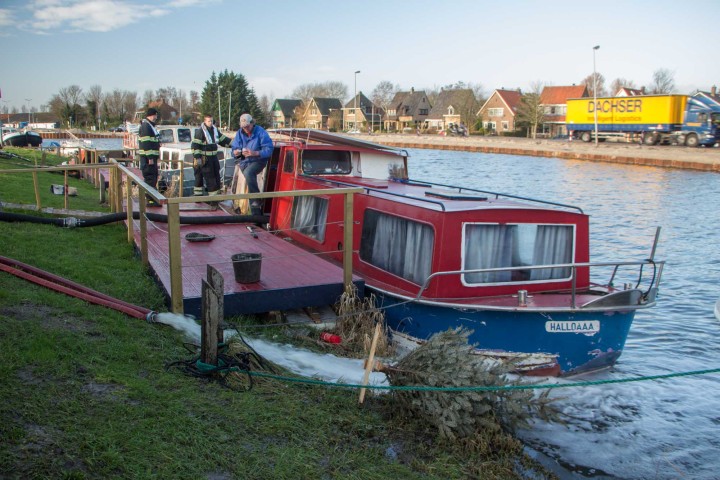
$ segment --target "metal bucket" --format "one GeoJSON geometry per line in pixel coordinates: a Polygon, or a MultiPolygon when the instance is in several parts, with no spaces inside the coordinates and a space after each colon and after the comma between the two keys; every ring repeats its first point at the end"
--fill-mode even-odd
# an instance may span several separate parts
{"type": "Polygon", "coordinates": [[[235,280],[239,283],[257,283],[260,279],[262,255],[259,253],[240,253],[232,255],[232,258],[235,280]]]}

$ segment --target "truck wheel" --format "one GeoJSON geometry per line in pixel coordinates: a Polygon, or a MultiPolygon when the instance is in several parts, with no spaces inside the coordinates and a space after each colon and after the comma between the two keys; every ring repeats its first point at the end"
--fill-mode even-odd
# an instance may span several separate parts
{"type": "Polygon", "coordinates": [[[695,134],[688,134],[685,140],[685,146],[693,148],[698,147],[699,143],[698,136],[695,134]]]}
{"type": "Polygon", "coordinates": [[[646,145],[654,145],[658,142],[658,137],[653,133],[645,133],[643,137],[643,143],[646,145]]]}
{"type": "Polygon", "coordinates": [[[588,132],[583,132],[580,137],[580,139],[584,142],[590,142],[591,138],[591,134],[588,132]]]}

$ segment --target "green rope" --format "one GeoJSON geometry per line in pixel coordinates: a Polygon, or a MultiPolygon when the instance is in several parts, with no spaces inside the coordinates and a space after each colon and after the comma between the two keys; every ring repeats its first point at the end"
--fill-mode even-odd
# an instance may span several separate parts
{"type": "Polygon", "coordinates": [[[564,384],[540,384],[518,385],[490,386],[433,387],[429,386],[389,386],[334,383],[311,379],[289,377],[250,371],[244,372],[250,375],[294,383],[299,383],[332,387],[337,388],[362,388],[380,390],[413,391],[438,391],[453,392],[476,391],[520,390],[541,389],[550,389],[591,386],[607,384],[636,382],[643,381],[659,380],[678,377],[703,375],[720,372],[720,368],[701,370],[632,378],[568,383],[564,384]]]}

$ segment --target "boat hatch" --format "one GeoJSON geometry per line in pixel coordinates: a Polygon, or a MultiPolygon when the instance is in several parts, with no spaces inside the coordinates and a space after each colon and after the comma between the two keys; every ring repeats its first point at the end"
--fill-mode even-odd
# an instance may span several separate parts
{"type": "Polygon", "coordinates": [[[440,191],[426,191],[425,194],[427,196],[439,198],[449,200],[464,200],[481,201],[485,201],[489,200],[487,196],[481,196],[474,194],[465,194],[456,192],[440,191]]]}

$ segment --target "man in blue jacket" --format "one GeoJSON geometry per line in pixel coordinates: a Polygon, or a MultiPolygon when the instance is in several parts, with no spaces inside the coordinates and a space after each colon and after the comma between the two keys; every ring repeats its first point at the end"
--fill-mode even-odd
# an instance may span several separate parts
{"type": "MultiPolygon", "coordinates": [[[[240,116],[240,128],[231,144],[234,156],[240,160],[239,166],[245,178],[249,193],[256,193],[260,192],[256,176],[265,168],[273,152],[273,142],[265,129],[255,124],[254,118],[250,114],[246,113],[240,116]]],[[[262,215],[262,201],[254,198],[250,203],[251,215],[262,215]]]]}

